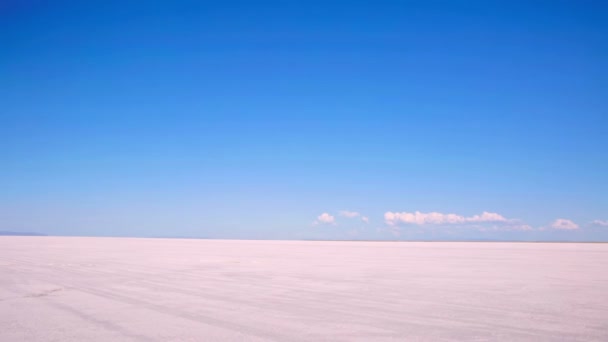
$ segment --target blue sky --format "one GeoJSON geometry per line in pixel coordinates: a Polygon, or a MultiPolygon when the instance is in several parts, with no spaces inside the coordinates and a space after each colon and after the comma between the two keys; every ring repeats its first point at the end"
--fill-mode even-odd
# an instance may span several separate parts
{"type": "Polygon", "coordinates": [[[0,230],[29,231],[66,235],[138,236],[193,236],[223,238],[403,239],[501,239],[608,240],[608,7],[598,1],[136,1],[7,1],[0,8],[0,230]]]}

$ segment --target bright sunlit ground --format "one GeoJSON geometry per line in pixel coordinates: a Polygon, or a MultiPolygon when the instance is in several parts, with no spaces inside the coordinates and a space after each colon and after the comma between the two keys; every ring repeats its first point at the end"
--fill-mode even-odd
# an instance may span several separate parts
{"type": "Polygon", "coordinates": [[[236,241],[114,238],[24,237],[0,237],[0,341],[353,341],[474,340],[529,341],[608,341],[608,244],[544,243],[374,242],[236,241]]]}

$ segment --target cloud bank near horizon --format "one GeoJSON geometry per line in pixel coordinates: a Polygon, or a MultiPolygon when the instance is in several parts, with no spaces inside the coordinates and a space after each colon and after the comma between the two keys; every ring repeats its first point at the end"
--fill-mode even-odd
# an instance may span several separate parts
{"type": "Polygon", "coordinates": [[[436,212],[423,213],[418,211],[414,212],[391,212],[389,211],[384,214],[385,223],[389,225],[405,224],[426,225],[447,225],[460,224],[483,223],[493,222],[494,223],[511,221],[499,214],[485,211],[481,214],[468,217],[451,213],[447,214],[436,212]]]}
{"type": "MultiPolygon", "coordinates": [[[[393,234],[405,226],[423,227],[433,227],[441,229],[452,227],[456,229],[468,228],[483,231],[546,231],[550,230],[557,231],[577,231],[584,227],[590,227],[595,226],[604,227],[608,227],[608,220],[593,220],[582,226],[572,220],[563,218],[557,218],[547,225],[534,227],[518,219],[508,218],[501,214],[494,212],[484,211],[479,214],[468,216],[452,213],[430,212],[422,212],[418,211],[410,212],[405,211],[401,212],[386,211],[383,216],[385,225],[393,234]]],[[[316,218],[312,225],[328,224],[326,225],[338,225],[336,217],[342,217],[346,219],[358,219],[364,223],[369,224],[370,218],[356,211],[341,210],[335,216],[327,212],[324,212],[316,218]]],[[[382,228],[376,227],[376,229],[384,230],[382,228]]]]}
{"type": "MultiPolygon", "coordinates": [[[[323,212],[313,221],[312,225],[315,226],[322,224],[337,225],[337,221],[335,216],[327,212],[323,212]]],[[[358,212],[354,211],[344,210],[338,211],[338,216],[343,217],[349,219],[359,218],[363,223],[368,224],[370,221],[369,217],[365,216],[358,212]]]]}

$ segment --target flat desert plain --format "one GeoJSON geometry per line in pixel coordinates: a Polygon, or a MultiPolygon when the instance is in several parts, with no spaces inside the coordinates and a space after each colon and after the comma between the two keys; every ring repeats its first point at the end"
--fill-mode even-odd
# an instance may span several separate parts
{"type": "Polygon", "coordinates": [[[608,244],[548,243],[398,242],[227,241],[219,240],[47,237],[0,237],[0,341],[443,341],[608,341],[608,244]]]}

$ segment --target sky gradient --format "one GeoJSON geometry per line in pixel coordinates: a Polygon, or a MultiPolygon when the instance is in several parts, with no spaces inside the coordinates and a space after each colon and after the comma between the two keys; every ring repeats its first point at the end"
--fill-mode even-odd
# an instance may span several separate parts
{"type": "Polygon", "coordinates": [[[151,1],[10,1],[0,4],[0,230],[31,231],[62,235],[136,236],[184,236],[221,238],[298,239],[441,239],[608,240],[608,7],[600,1],[151,1]]]}

